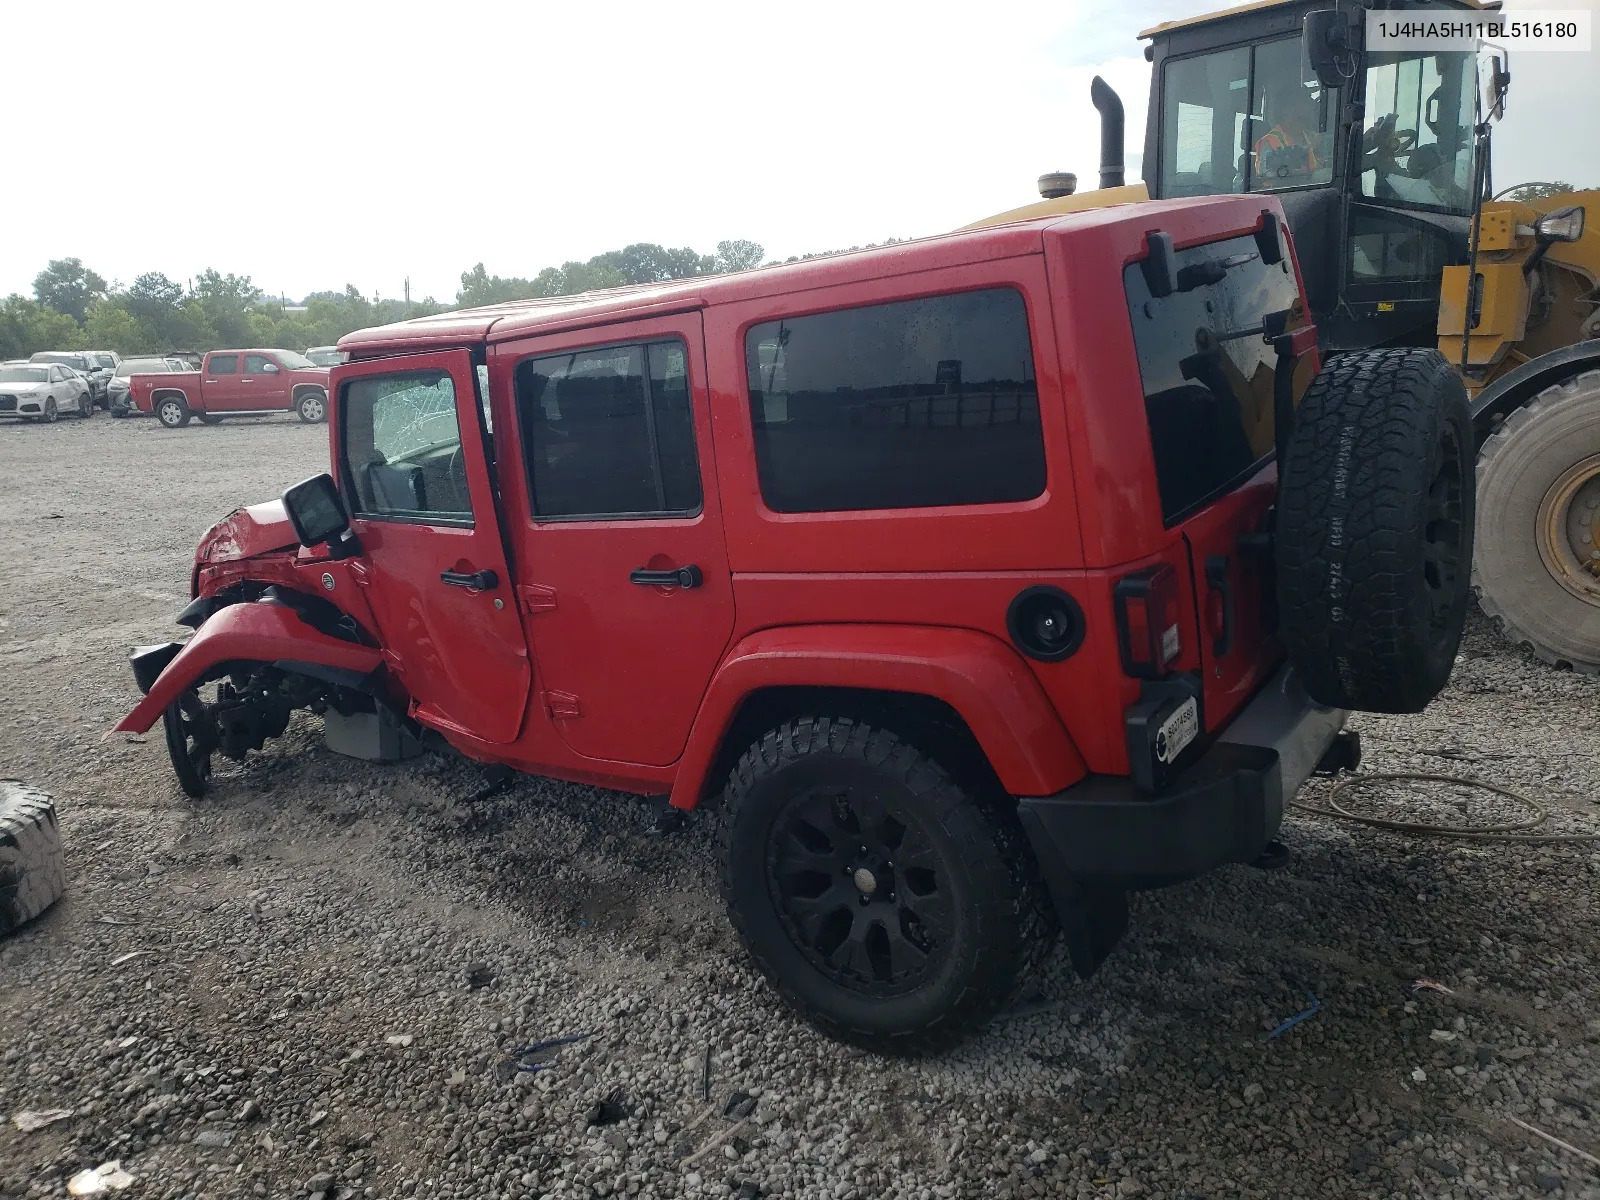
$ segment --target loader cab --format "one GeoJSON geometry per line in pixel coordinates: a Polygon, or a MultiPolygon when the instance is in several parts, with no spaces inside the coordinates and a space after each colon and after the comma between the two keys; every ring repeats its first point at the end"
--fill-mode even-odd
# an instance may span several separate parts
{"type": "Polygon", "coordinates": [[[1481,186],[1475,159],[1477,56],[1470,52],[1361,52],[1359,7],[1348,7],[1340,18],[1352,31],[1356,46],[1334,72],[1321,69],[1304,32],[1307,13],[1328,8],[1328,0],[1262,5],[1159,26],[1144,33],[1153,70],[1142,172],[1153,198],[1262,192],[1278,194],[1294,233],[1307,294],[1326,351],[1394,344],[1433,344],[1443,268],[1468,262],[1475,189],[1481,186]]]}

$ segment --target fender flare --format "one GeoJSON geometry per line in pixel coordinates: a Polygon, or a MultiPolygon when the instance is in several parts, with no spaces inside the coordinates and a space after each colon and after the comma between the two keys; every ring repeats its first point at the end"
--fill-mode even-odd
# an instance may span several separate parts
{"type": "Polygon", "coordinates": [[[241,603],[225,607],[209,618],[163,669],[143,699],[111,732],[146,733],[185,689],[205,680],[207,673],[220,664],[235,661],[282,663],[286,668],[310,674],[309,668],[325,668],[366,678],[384,662],[381,650],[330,637],[305,624],[290,607],[269,603],[241,603]]]}
{"type": "Polygon", "coordinates": [[[1546,388],[1571,376],[1600,365],[1600,338],[1577,343],[1543,354],[1524,363],[1489,384],[1472,401],[1472,416],[1475,435],[1479,449],[1493,431],[1497,418],[1502,418],[1529,401],[1546,388]]]}
{"type": "MultiPolygon", "coordinates": [[[[158,398],[167,394],[176,393],[192,411],[198,411],[188,396],[185,388],[174,386],[166,385],[150,389],[144,397],[149,406],[148,412],[155,414],[158,398]]],[[[136,400],[134,407],[138,407],[136,400]]]]}
{"type": "Polygon", "coordinates": [[[675,808],[692,809],[699,803],[705,781],[740,707],[751,694],[772,687],[813,686],[910,693],[936,698],[950,705],[968,725],[1002,783],[1012,795],[1049,795],[1088,775],[1086,765],[1038,681],[1012,648],[990,635],[971,630],[938,627],[842,624],[792,627],[762,631],[747,636],[728,652],[706,691],[675,776],[670,799],[675,808]]]}

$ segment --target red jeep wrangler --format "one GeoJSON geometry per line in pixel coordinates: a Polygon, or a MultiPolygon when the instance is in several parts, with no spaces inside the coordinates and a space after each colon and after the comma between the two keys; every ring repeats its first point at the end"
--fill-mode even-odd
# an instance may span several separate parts
{"type": "Polygon", "coordinates": [[[295,707],[324,713],[330,746],[374,758],[403,754],[427,737],[484,762],[696,805],[721,795],[725,899],[751,955],[790,1003],[832,1035],[891,1051],[944,1045],[990,1019],[1058,927],[1080,972],[1094,970],[1125,929],[1126,892],[1272,856],[1285,802],[1316,767],[1353,763],[1345,709],[1418,710],[1446,681],[1463,624],[1473,517],[1472,437],[1461,383],[1435,351],[1393,350],[1341,357],[1320,373],[1290,241],[1273,197],[1230,197],[1107,208],[738,274],[449,313],[349,335],[332,376],[331,471],[233,514],[206,534],[195,557],[187,643],[136,649],[132,666],[146,697],[117,728],[142,732],[161,719],[183,789],[202,792],[214,751],[237,759],[282,731],[295,707]]]}

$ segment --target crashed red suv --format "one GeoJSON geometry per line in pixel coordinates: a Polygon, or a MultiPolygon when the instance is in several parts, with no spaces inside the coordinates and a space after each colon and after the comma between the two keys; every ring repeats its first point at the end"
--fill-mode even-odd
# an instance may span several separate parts
{"type": "Polygon", "coordinates": [[[1435,352],[1403,350],[1344,356],[1320,370],[1278,201],[1231,197],[1106,208],[733,275],[456,312],[349,335],[331,381],[331,470],[216,525],[195,556],[189,641],[134,652],[144,699],[118,728],[140,732],[162,719],[182,787],[203,791],[213,753],[242,758],[305,707],[324,714],[330,747],[375,758],[406,754],[428,739],[517,770],[724,808],[723,880],[729,911],[752,956],[789,1002],[832,1035],[888,1050],[942,1046],[987,1021],[1058,928],[1079,971],[1093,971],[1124,931],[1127,892],[1274,855],[1284,803],[1316,767],[1353,763],[1345,709],[1416,710],[1444,684],[1461,631],[1471,547],[1472,445],[1460,383],[1435,352]]]}

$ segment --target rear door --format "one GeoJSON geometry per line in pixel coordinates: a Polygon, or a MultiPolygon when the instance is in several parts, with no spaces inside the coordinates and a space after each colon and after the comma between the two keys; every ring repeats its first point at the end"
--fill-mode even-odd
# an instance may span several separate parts
{"type": "Polygon", "coordinates": [[[257,353],[245,353],[243,357],[240,380],[241,406],[248,409],[264,410],[287,409],[289,387],[287,373],[268,355],[257,353]]]}
{"type": "Polygon", "coordinates": [[[529,339],[496,347],[496,375],[508,370],[514,382],[516,424],[526,472],[524,510],[515,539],[522,591],[543,688],[540,699],[569,748],[585,757],[661,766],[680,757],[696,711],[734,628],[733,596],[711,455],[709,401],[698,312],[632,323],[623,330],[587,331],[529,339]]]}
{"type": "Polygon", "coordinates": [[[240,411],[245,408],[240,381],[240,355],[236,353],[213,353],[204,360],[201,378],[201,408],[208,412],[240,411]]]}
{"type": "MultiPolygon", "coordinates": [[[[1276,493],[1274,401],[1278,362],[1267,332],[1305,324],[1299,291],[1284,235],[1280,233],[1280,262],[1265,262],[1255,236],[1247,235],[1177,251],[1173,268],[1177,286],[1169,295],[1153,296],[1139,263],[1128,266],[1124,279],[1139,358],[1165,526],[1183,533],[1198,620],[1207,729],[1220,727],[1239,709],[1282,658],[1273,609],[1271,560],[1248,535],[1264,532],[1276,493]]],[[[1307,357],[1295,377],[1293,394],[1298,400],[1315,363],[1307,357]]]]}
{"type": "Polygon", "coordinates": [[[395,357],[341,366],[331,375],[336,405],[331,435],[339,479],[363,553],[363,584],[390,664],[413,699],[412,714],[424,725],[494,743],[514,741],[522,724],[531,672],[489,474],[476,371],[467,350],[395,357]]]}

